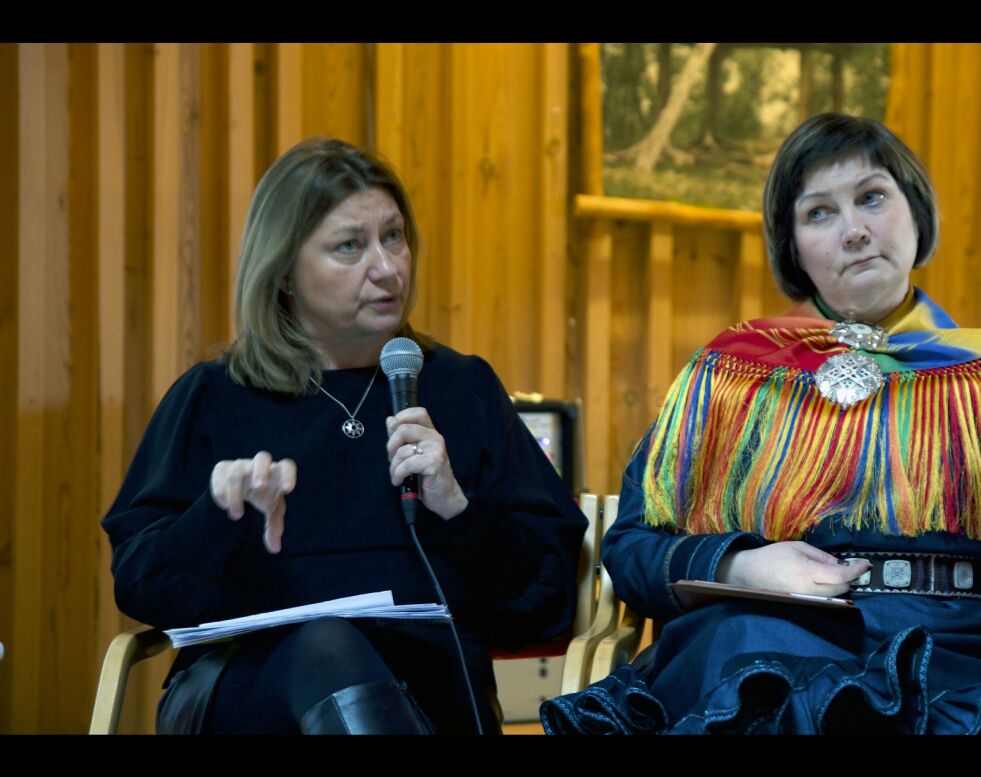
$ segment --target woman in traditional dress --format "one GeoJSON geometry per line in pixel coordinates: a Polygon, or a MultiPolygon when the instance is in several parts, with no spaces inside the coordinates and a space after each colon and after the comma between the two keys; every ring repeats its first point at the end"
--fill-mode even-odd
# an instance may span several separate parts
{"type": "Polygon", "coordinates": [[[935,192],[920,161],[892,132],[874,120],[826,113],[803,122],[781,146],[766,182],[763,211],[771,269],[781,289],[799,304],[784,316],[744,322],[727,329],[695,354],[675,381],[655,422],[641,441],[624,475],[618,518],[604,542],[603,559],[619,596],[641,615],[667,621],[656,645],[581,694],[552,700],[542,707],[548,732],[753,733],[873,732],[979,732],[981,713],[981,330],[961,329],[908,276],[932,258],[939,234],[935,192]],[[721,582],[751,589],[853,599],[855,610],[737,598],[686,608],[671,585],[680,580],[721,582]]]}

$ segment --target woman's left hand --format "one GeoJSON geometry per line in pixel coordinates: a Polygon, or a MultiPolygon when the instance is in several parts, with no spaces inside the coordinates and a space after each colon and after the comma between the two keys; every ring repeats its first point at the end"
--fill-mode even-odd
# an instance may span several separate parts
{"type": "Polygon", "coordinates": [[[418,475],[420,499],[427,508],[447,521],[464,511],[469,502],[453,473],[444,439],[434,427],[427,411],[420,407],[406,408],[386,421],[389,434],[387,449],[390,465],[391,482],[395,486],[401,485],[407,476],[418,475]]]}

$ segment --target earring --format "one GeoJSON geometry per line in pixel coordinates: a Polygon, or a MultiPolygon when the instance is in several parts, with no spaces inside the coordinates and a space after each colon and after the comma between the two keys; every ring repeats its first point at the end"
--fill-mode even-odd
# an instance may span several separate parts
{"type": "Polygon", "coordinates": [[[287,278],[285,282],[285,286],[284,291],[287,296],[294,297],[294,292],[293,285],[291,279],[287,278]]]}

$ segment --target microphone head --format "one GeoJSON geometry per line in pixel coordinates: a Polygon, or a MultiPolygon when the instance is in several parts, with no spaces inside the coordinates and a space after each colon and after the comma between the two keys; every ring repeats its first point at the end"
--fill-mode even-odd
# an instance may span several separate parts
{"type": "Polygon", "coordinates": [[[399,376],[407,375],[417,377],[423,366],[423,356],[420,346],[410,338],[398,337],[387,342],[381,351],[380,360],[381,369],[389,380],[399,376]]]}

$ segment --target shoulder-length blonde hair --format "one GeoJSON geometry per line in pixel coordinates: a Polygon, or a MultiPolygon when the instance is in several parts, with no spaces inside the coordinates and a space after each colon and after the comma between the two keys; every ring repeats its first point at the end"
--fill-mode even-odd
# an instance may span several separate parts
{"type": "Polygon", "coordinates": [[[395,171],[376,153],[338,140],[315,137],[302,141],[285,153],[267,171],[257,185],[248,210],[238,264],[235,301],[236,338],[224,355],[232,378],[238,383],[296,396],[317,390],[310,377],[319,383],[320,372],[313,343],[291,313],[283,283],[292,270],[300,248],[328,212],[352,194],[376,187],[388,191],[398,206],[404,219],[404,234],[411,253],[409,292],[403,318],[395,334],[413,338],[425,348],[432,342],[414,332],[407,321],[416,300],[416,273],[419,242],[419,233],[409,198],[395,171]]]}

